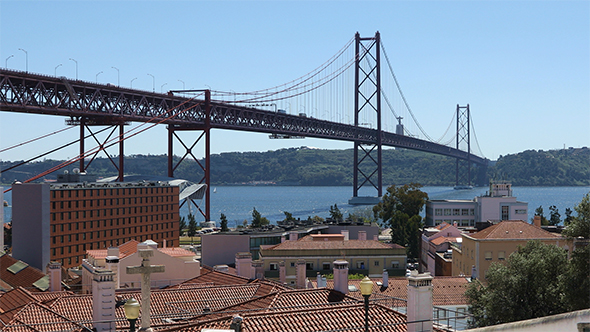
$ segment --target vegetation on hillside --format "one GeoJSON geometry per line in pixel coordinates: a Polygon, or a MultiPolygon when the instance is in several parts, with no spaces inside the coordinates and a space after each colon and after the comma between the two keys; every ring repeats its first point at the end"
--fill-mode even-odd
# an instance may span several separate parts
{"type": "MultiPolygon", "coordinates": [[[[211,155],[211,180],[213,185],[226,185],[260,183],[272,183],[280,185],[323,186],[352,186],[353,171],[353,150],[324,150],[302,147],[263,152],[234,152],[211,155]]],[[[542,151],[525,151],[517,154],[500,157],[496,163],[488,168],[487,177],[506,179],[510,181],[516,186],[567,186],[590,185],[590,148],[542,151]]],[[[455,185],[455,160],[451,158],[417,151],[398,149],[385,149],[382,156],[383,164],[383,183],[388,185],[415,182],[428,186],[445,185],[455,185]]],[[[125,173],[152,176],[162,176],[167,174],[167,155],[132,155],[125,158],[125,173]]],[[[9,184],[16,180],[23,181],[43,172],[61,163],[61,161],[47,159],[42,161],[30,163],[1,174],[1,183],[9,184]]],[[[175,177],[197,182],[202,179],[203,169],[193,160],[184,160],[175,170],[175,177]]],[[[100,177],[114,176],[118,173],[109,159],[97,158],[89,166],[88,173],[100,177]]],[[[3,170],[20,162],[18,161],[1,161],[0,166],[3,170]]],[[[61,169],[41,179],[56,179],[57,174],[66,170],[61,169]]],[[[472,171],[474,183],[479,173],[476,167],[472,171]]],[[[74,164],[65,168],[70,171],[78,165],[74,164]]],[[[369,174],[375,169],[368,168],[362,170],[369,174]]],[[[487,183],[486,178],[480,179],[479,183],[487,183]]],[[[178,163],[179,157],[174,156],[174,163],[178,163]]]]}

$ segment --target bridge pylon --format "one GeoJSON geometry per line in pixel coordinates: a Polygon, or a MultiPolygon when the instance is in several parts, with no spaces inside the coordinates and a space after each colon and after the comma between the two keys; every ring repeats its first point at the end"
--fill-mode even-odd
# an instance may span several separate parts
{"type": "Polygon", "coordinates": [[[354,126],[359,128],[359,115],[364,114],[364,118],[375,119],[377,127],[373,139],[360,139],[357,132],[354,142],[353,183],[353,197],[349,200],[349,204],[357,205],[366,204],[377,204],[382,196],[382,139],[381,116],[381,84],[380,61],[380,33],[376,32],[374,37],[361,38],[358,31],[355,35],[355,79],[354,112],[354,126]],[[366,185],[376,189],[377,196],[369,196],[359,197],[359,189],[366,185]]]}
{"type": "Polygon", "coordinates": [[[466,147],[467,155],[467,160],[456,158],[456,177],[455,188],[467,188],[471,187],[471,166],[470,131],[470,114],[469,103],[465,106],[461,106],[457,104],[456,113],[456,149],[461,149],[461,147],[466,147]]]}
{"type": "Polygon", "coordinates": [[[204,217],[205,221],[211,221],[210,206],[210,144],[211,140],[210,136],[211,124],[210,120],[211,108],[211,97],[210,90],[205,90],[205,101],[204,106],[205,110],[204,123],[191,125],[183,124],[184,125],[169,124],[167,128],[168,130],[168,177],[174,178],[174,172],[179,165],[189,156],[193,159],[204,174],[197,184],[206,184],[205,195],[205,199],[204,208],[189,196],[181,205],[181,207],[188,201],[190,211],[191,204],[195,206],[198,212],[204,217]],[[203,131],[189,147],[180,136],[175,133],[178,131],[203,131]],[[175,137],[185,149],[183,156],[175,164],[173,158],[173,144],[175,137]],[[195,146],[204,140],[204,163],[199,162],[197,157],[195,157],[192,151],[195,146]]]}

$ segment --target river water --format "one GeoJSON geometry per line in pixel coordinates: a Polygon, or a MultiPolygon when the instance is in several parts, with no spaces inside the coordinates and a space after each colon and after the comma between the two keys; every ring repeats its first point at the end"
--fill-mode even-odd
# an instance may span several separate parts
{"type": "MultiPolygon", "coordinates": [[[[330,206],[336,204],[344,215],[355,212],[360,213],[371,209],[367,206],[352,206],[347,204],[348,199],[352,196],[352,188],[340,186],[333,187],[273,186],[217,186],[211,192],[211,219],[218,221],[222,212],[227,216],[230,228],[242,224],[244,220],[251,221],[253,208],[255,208],[273,223],[284,218],[283,210],[292,213],[295,218],[305,219],[309,216],[319,216],[325,218],[329,215],[330,206]]],[[[528,220],[532,218],[536,208],[542,206],[546,217],[549,218],[549,206],[556,205],[563,220],[565,213],[565,208],[572,208],[580,202],[583,196],[590,192],[590,187],[513,187],[513,195],[520,201],[528,203],[528,220]]],[[[485,194],[489,187],[477,187],[471,190],[455,190],[451,187],[424,187],[420,189],[428,193],[430,199],[472,199],[476,196],[485,194]]],[[[361,188],[358,196],[375,196],[376,192],[367,188],[361,188]]],[[[11,207],[4,207],[4,222],[11,221],[11,207]]],[[[4,198],[11,206],[11,193],[4,194],[4,198]]],[[[181,209],[181,215],[187,215],[189,211],[186,205],[181,209]]]]}

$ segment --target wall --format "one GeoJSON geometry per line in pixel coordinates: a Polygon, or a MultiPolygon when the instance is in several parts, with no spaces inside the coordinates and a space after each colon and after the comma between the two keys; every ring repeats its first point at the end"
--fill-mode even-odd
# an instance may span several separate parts
{"type": "Polygon", "coordinates": [[[17,259],[21,260],[43,272],[50,259],[50,186],[47,184],[22,184],[13,186],[12,197],[12,235],[13,247],[12,256],[17,259]]]}
{"type": "Polygon", "coordinates": [[[235,265],[235,254],[239,252],[250,252],[250,236],[237,234],[209,234],[207,235],[201,235],[201,261],[203,265],[212,267],[216,265],[235,265]]]}
{"type": "Polygon", "coordinates": [[[512,331],[517,332],[537,332],[570,331],[574,332],[577,331],[586,331],[590,326],[590,309],[576,311],[557,315],[556,315],[521,321],[473,329],[466,330],[463,332],[508,332],[512,331]],[[580,330],[579,327],[585,327],[585,330],[580,330]]]}
{"type": "Polygon", "coordinates": [[[341,234],[341,230],[349,230],[349,240],[358,240],[358,231],[365,231],[367,240],[372,240],[375,235],[379,236],[379,227],[375,225],[368,226],[350,225],[329,225],[327,231],[322,231],[323,234],[341,234]]]}

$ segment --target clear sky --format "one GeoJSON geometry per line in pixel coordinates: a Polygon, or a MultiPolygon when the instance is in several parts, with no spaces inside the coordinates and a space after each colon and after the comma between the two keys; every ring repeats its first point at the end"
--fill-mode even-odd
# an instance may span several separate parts
{"type": "MultiPolygon", "coordinates": [[[[76,68],[73,58],[78,62],[78,77],[83,80],[116,84],[119,68],[121,86],[129,86],[134,77],[133,88],[152,90],[154,75],[156,91],[173,89],[192,88],[244,92],[272,87],[295,79],[313,70],[335,54],[358,32],[363,36],[372,36],[379,31],[405,96],[422,126],[431,137],[440,137],[451,120],[457,104],[469,104],[478,141],[484,156],[495,161],[499,156],[527,150],[590,146],[590,1],[203,1],[2,1],[0,5],[0,66],[23,71],[27,63],[24,49],[28,55],[28,71],[37,73],[75,78],[76,68]]],[[[266,134],[213,130],[211,152],[264,151],[303,145],[331,149],[352,148],[352,143],[313,139],[297,140],[269,140],[266,134]]],[[[0,117],[0,149],[65,127],[64,118],[1,112],[0,117]]],[[[167,137],[163,125],[126,142],[126,154],[165,154],[167,137]]],[[[48,139],[0,154],[2,160],[26,159],[75,139],[78,132],[74,129],[48,139]]],[[[75,156],[79,149],[75,146],[46,158],[58,159],[75,156]]]]}

